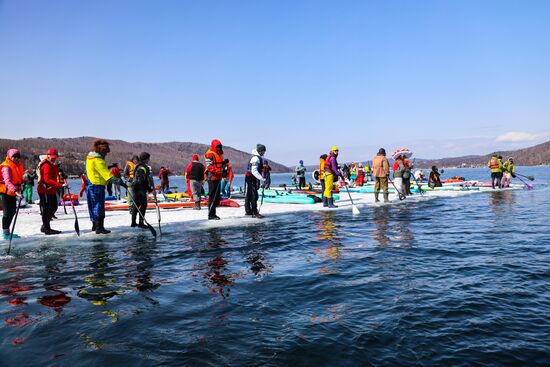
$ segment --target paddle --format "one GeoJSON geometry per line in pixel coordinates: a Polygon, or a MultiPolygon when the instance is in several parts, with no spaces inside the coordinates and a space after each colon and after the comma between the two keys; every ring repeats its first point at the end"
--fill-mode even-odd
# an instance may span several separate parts
{"type": "MultiPolygon", "coordinates": [[[[61,202],[62,200],[65,215],[67,215],[68,214],[66,208],[65,200],[64,199],[64,194],[65,190],[66,189],[62,188],[61,197],[61,202]]],[[[65,182],[66,184],[66,181],[65,182]]]]}
{"type": "Polygon", "coordinates": [[[131,201],[136,209],[138,213],[145,223],[156,241],[157,238],[157,234],[156,231],[147,221],[139,209],[139,208],[135,202],[133,196],[129,190],[127,190],[128,197],[131,201]]]}
{"type": "Polygon", "coordinates": [[[400,200],[404,200],[406,197],[405,195],[401,193],[402,192],[398,190],[393,181],[388,179],[388,180],[392,185],[398,194],[400,200]]]}
{"type": "Polygon", "coordinates": [[[160,238],[162,238],[161,223],[161,216],[157,198],[157,194],[155,189],[153,189],[153,194],[155,202],[156,209],[157,215],[159,232],[160,238]]]}
{"type": "Polygon", "coordinates": [[[7,254],[9,255],[11,250],[11,245],[15,227],[19,211],[23,197],[21,196],[18,201],[18,203],[12,226],[12,228],[10,232],[9,243],[7,254]]]}
{"type": "Polygon", "coordinates": [[[262,186],[262,193],[260,205],[258,209],[258,213],[259,213],[263,204],[265,193],[265,180],[264,183],[262,186]]]}
{"type": "Polygon", "coordinates": [[[75,218],[75,223],[74,225],[75,231],[79,237],[80,235],[79,224],[77,215],[75,207],[73,201],[71,193],[69,188],[67,185],[67,189],[69,196],[69,197],[75,218]]]}
{"type": "Polygon", "coordinates": [[[529,190],[533,189],[534,187],[523,180],[519,177],[517,177],[527,188],[529,190]]]}
{"type": "Polygon", "coordinates": [[[525,178],[529,180],[529,181],[533,181],[535,180],[534,176],[528,176],[517,173],[515,173],[516,176],[520,176],[525,178]]]}
{"type": "Polygon", "coordinates": [[[344,177],[343,173],[341,170],[339,171],[341,176],[344,181],[344,185],[348,194],[352,207],[352,214],[356,215],[360,214],[360,212],[358,208],[355,205],[349,191],[348,184],[343,177],[344,177]]]}

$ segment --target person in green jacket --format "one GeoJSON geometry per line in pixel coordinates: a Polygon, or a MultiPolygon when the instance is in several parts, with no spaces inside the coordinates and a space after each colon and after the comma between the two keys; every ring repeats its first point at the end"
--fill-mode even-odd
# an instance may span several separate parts
{"type": "Polygon", "coordinates": [[[495,189],[495,186],[500,188],[501,182],[502,167],[502,163],[500,159],[498,158],[497,153],[493,154],[489,162],[488,163],[488,167],[490,168],[491,172],[491,178],[492,188],[495,189]]]}
{"type": "Polygon", "coordinates": [[[29,204],[33,204],[33,195],[34,181],[37,177],[36,173],[31,170],[32,169],[27,169],[24,175],[23,176],[23,194],[25,201],[29,204]]]}
{"type": "Polygon", "coordinates": [[[516,169],[513,158],[509,156],[509,158],[505,163],[504,161],[502,169],[503,171],[503,179],[501,183],[501,188],[509,187],[511,180],[512,177],[516,177],[515,173],[516,169]]]}

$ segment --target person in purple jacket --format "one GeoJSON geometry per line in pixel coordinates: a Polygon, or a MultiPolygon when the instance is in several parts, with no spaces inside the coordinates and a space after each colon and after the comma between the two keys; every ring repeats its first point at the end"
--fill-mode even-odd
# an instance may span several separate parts
{"type": "Polygon", "coordinates": [[[337,158],[339,151],[338,147],[333,146],[327,158],[325,163],[324,170],[325,190],[323,194],[323,207],[335,208],[337,207],[334,203],[332,191],[333,191],[334,181],[336,181],[340,175],[339,171],[338,166],[337,158]]]}

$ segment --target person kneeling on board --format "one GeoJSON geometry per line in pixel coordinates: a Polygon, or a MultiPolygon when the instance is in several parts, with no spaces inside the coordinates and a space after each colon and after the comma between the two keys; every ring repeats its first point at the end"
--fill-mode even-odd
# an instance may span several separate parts
{"type": "Polygon", "coordinates": [[[245,206],[245,215],[254,217],[255,218],[263,218],[263,216],[259,213],[257,205],[259,195],[258,194],[259,185],[265,183],[265,179],[262,174],[264,166],[262,158],[266,151],[266,147],[261,144],[257,144],[257,148],[252,151],[252,155],[247,168],[245,176],[246,191],[245,206]]]}
{"type": "Polygon", "coordinates": [[[134,171],[134,179],[132,183],[132,193],[136,208],[132,213],[131,220],[131,227],[148,228],[144,223],[144,219],[146,212],[148,201],[147,203],[148,194],[154,190],[154,184],[148,164],[150,160],[150,154],[146,152],[142,152],[139,157],[139,163],[136,164],[134,171]],[[138,210],[141,214],[139,217],[139,224],[135,223],[138,215],[138,210]]]}

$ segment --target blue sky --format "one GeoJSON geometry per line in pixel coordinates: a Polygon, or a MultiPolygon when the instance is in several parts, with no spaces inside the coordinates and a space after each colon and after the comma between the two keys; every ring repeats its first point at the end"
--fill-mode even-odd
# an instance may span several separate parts
{"type": "Polygon", "coordinates": [[[494,149],[525,147],[550,139],[550,1],[266,1],[174,1],[102,0],[94,1],[0,0],[0,120],[4,138],[97,136],[135,141],[189,141],[207,143],[218,137],[224,144],[248,151],[260,141],[269,148],[266,156],[289,165],[300,159],[312,164],[333,145],[339,145],[343,160],[368,160],[381,145],[390,150],[406,146],[424,158],[486,153],[494,149]]]}

